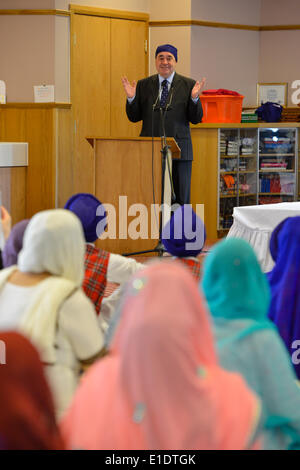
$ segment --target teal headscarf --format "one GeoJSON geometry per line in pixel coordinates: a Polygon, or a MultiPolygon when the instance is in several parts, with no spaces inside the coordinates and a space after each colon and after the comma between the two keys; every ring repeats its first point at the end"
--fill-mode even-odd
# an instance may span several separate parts
{"type": "Polygon", "coordinates": [[[219,319],[230,320],[250,320],[250,323],[247,321],[247,332],[243,332],[243,336],[255,330],[263,328],[272,328],[271,322],[267,319],[267,315],[270,302],[270,289],[266,278],[262,271],[252,248],[246,241],[236,238],[228,238],[218,243],[207,256],[204,263],[202,287],[212,316],[214,320],[219,319]]]}
{"type": "Polygon", "coordinates": [[[241,373],[250,387],[260,396],[263,405],[264,427],[264,446],[268,449],[300,449],[300,431],[299,392],[287,352],[279,337],[275,327],[267,318],[271,295],[266,276],[262,272],[253,249],[245,240],[233,238],[228,238],[215,245],[206,258],[203,267],[203,276],[202,287],[213,319],[216,341],[221,364],[224,368],[241,373]],[[245,343],[244,339],[262,329],[274,330],[275,335],[259,336],[252,336],[252,341],[245,343]],[[256,363],[260,353],[266,355],[263,361],[256,363]],[[239,348],[238,341],[243,341],[243,347],[239,348]],[[271,359],[266,359],[269,354],[271,359]]]}

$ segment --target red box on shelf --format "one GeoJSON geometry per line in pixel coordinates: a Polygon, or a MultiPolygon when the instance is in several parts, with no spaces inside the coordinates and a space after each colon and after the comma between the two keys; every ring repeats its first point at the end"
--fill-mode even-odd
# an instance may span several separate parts
{"type": "Polygon", "coordinates": [[[242,95],[237,96],[227,95],[201,95],[200,97],[203,109],[203,114],[202,123],[241,123],[242,105],[244,96],[242,95]]]}

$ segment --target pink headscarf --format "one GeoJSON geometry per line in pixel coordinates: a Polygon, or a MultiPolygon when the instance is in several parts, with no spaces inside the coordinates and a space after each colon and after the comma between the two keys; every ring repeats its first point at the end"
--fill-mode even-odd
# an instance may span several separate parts
{"type": "Polygon", "coordinates": [[[129,450],[136,449],[184,450],[201,449],[246,449],[255,430],[259,416],[259,403],[240,376],[223,370],[218,366],[209,319],[195,282],[190,273],[182,266],[166,262],[152,265],[140,271],[128,285],[123,301],[121,318],[111,345],[111,354],[94,365],[83,379],[72,404],[62,423],[62,429],[68,448],[129,450]]]}

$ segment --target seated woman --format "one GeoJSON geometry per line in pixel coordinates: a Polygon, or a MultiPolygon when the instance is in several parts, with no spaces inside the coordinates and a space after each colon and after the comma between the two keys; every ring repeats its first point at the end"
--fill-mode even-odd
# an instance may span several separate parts
{"type": "Polygon", "coordinates": [[[218,350],[221,365],[228,370],[238,372],[242,374],[251,388],[255,391],[262,401],[264,425],[264,449],[275,449],[300,448],[300,390],[296,384],[295,375],[290,363],[287,351],[273,324],[267,318],[270,301],[270,290],[265,276],[262,272],[253,250],[247,242],[241,239],[229,238],[218,243],[204,261],[202,287],[213,319],[218,350]]]}
{"type": "Polygon", "coordinates": [[[89,362],[99,355],[103,345],[103,336],[98,324],[93,305],[83,292],[81,286],[84,274],[84,261],[85,245],[81,223],[75,215],[63,209],[57,209],[38,213],[30,221],[24,234],[23,247],[18,256],[18,265],[3,269],[0,273],[0,330],[19,330],[27,336],[39,350],[43,362],[47,365],[46,370],[53,391],[58,417],[62,414],[69,404],[77,385],[82,362],[89,362]]]}
{"type": "Polygon", "coordinates": [[[99,322],[103,331],[107,330],[112,315],[119,300],[121,290],[120,285],[109,297],[104,297],[107,281],[121,285],[125,283],[138,270],[144,266],[133,259],[116,254],[107,251],[95,246],[95,242],[99,239],[107,225],[107,217],[105,209],[101,202],[94,195],[87,193],[79,193],[72,196],[65,205],[65,209],[69,210],[75,214],[80,220],[84,233],[86,243],[85,260],[85,274],[83,282],[83,288],[85,293],[91,300],[94,304],[98,316],[100,313],[99,322]]]}
{"type": "Polygon", "coordinates": [[[271,302],[269,310],[269,318],[275,323],[280,335],[284,342],[290,354],[291,360],[298,378],[300,379],[300,356],[299,352],[300,346],[300,217],[288,217],[277,226],[272,233],[270,241],[270,251],[275,264],[274,268],[267,275],[268,280],[271,288],[271,302]]]}
{"type": "Polygon", "coordinates": [[[204,223],[196,214],[192,208],[192,206],[186,204],[178,208],[163,228],[162,233],[162,242],[165,248],[174,258],[179,260],[189,268],[197,282],[200,280],[201,274],[201,264],[198,258],[197,258],[203,248],[206,238],[206,232],[204,223]]]}
{"type": "Polygon", "coordinates": [[[247,387],[239,375],[226,372],[219,367],[214,348],[209,318],[192,275],[178,263],[167,262],[153,264],[142,270],[124,288],[120,309],[115,315],[118,324],[112,338],[109,354],[92,367],[83,378],[70,408],[62,421],[62,431],[69,449],[156,449],[160,450],[173,449],[181,450],[200,449],[245,449],[251,447],[256,440],[256,432],[260,415],[259,401],[247,387]]]}
{"type": "Polygon", "coordinates": [[[15,332],[0,333],[0,341],[3,346],[0,364],[0,401],[1,405],[0,422],[0,450],[58,450],[63,449],[64,445],[55,421],[54,406],[52,397],[45,377],[42,364],[37,351],[25,337],[15,332]]]}

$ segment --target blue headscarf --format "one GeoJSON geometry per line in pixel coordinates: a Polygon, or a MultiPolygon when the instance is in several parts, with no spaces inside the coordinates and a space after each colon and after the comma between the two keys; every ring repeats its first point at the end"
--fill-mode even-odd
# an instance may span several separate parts
{"type": "Polygon", "coordinates": [[[215,335],[221,364],[224,368],[241,373],[249,385],[260,397],[262,401],[264,422],[263,443],[266,449],[300,449],[300,394],[287,352],[273,324],[267,319],[267,315],[270,303],[270,290],[266,277],[262,272],[252,247],[243,239],[227,238],[216,245],[205,260],[203,270],[203,281],[202,285],[214,322],[215,335]],[[263,330],[265,335],[255,333],[263,330]]]}
{"type": "Polygon", "coordinates": [[[190,204],[184,204],[186,205],[179,206],[170,219],[163,228],[162,233],[162,243],[167,251],[174,256],[179,257],[195,257],[202,251],[206,237],[206,232],[204,223],[195,213],[190,204]]]}
{"type": "Polygon", "coordinates": [[[246,241],[236,238],[227,238],[216,245],[208,255],[204,261],[202,287],[211,313],[214,319],[222,318],[228,320],[247,320],[247,329],[240,334],[239,338],[247,335],[258,329],[267,328],[272,328],[272,323],[267,319],[267,315],[270,299],[270,290],[265,276],[262,272],[253,249],[246,241]]]}
{"type": "MultiPolygon", "coordinates": [[[[295,217],[289,217],[282,221],[274,230],[271,236],[270,243],[270,251],[275,264],[274,268],[267,275],[271,289],[271,302],[269,312],[269,318],[275,323],[284,342],[291,356],[299,349],[299,345],[293,348],[292,345],[295,340],[300,340],[300,216],[295,217]]],[[[298,378],[300,378],[300,364],[293,364],[298,378]]]]}
{"type": "Polygon", "coordinates": [[[83,228],[86,241],[91,243],[96,241],[100,237],[102,233],[105,229],[107,224],[106,220],[107,214],[103,205],[96,197],[91,194],[87,193],[78,193],[69,198],[64,207],[66,209],[71,211],[80,219],[83,228]]]}

